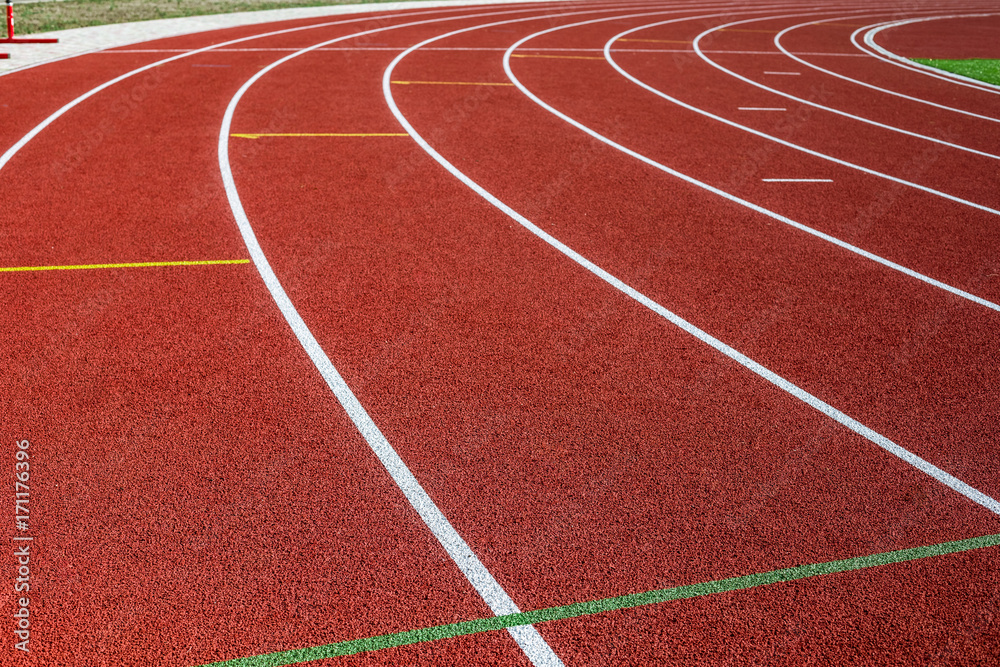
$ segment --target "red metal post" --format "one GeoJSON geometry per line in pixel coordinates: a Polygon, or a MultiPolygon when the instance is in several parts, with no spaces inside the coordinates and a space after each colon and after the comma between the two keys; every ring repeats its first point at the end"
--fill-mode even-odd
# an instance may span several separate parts
{"type": "Polygon", "coordinates": [[[13,0],[6,0],[7,38],[0,39],[0,43],[57,43],[59,39],[15,38],[14,33],[13,4],[13,0]]]}

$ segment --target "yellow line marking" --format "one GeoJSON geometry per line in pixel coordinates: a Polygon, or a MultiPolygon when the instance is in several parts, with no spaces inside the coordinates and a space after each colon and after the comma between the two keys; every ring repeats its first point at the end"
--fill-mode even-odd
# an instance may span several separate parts
{"type": "Polygon", "coordinates": [[[623,42],[634,42],[657,43],[682,44],[691,44],[693,40],[671,40],[649,39],[642,39],[634,38],[636,39],[624,38],[616,41],[623,42]]]}
{"type": "Polygon", "coordinates": [[[512,54],[511,57],[520,58],[537,58],[560,59],[571,59],[594,60],[606,60],[602,57],[584,56],[547,55],[519,54],[512,54]]]}
{"type": "Polygon", "coordinates": [[[100,269],[133,268],[175,266],[189,266],[246,264],[250,263],[250,259],[239,259],[235,260],[176,261],[158,262],[147,262],[104,264],[77,265],[41,266],[11,267],[0,267],[0,272],[67,270],[100,269]]]}
{"type": "Polygon", "coordinates": [[[462,85],[485,86],[513,86],[513,83],[483,82],[450,82],[428,81],[391,81],[392,84],[403,85],[462,85]]]}
{"type": "Polygon", "coordinates": [[[239,138],[256,139],[263,137],[401,137],[410,136],[405,133],[234,133],[230,136],[239,138]]]}
{"type": "Polygon", "coordinates": [[[867,27],[864,25],[850,24],[836,23],[814,22],[809,25],[817,25],[830,26],[843,27],[856,28],[867,27]]]}
{"type": "Polygon", "coordinates": [[[776,34],[781,31],[774,30],[754,29],[720,29],[716,32],[734,32],[755,33],[759,33],[776,34]]]}

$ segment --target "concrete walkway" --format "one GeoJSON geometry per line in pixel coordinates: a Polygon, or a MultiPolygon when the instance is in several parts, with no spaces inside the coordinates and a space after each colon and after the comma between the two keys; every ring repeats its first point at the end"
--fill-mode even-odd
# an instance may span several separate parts
{"type": "MultiPolygon", "coordinates": [[[[155,20],[81,28],[45,33],[32,34],[31,37],[57,37],[60,41],[56,44],[0,44],[0,53],[10,53],[10,60],[0,60],[0,74],[94,51],[134,44],[157,39],[211,30],[262,23],[346,14],[466,5],[511,4],[506,0],[421,0],[410,2],[396,2],[283,9],[155,20]]],[[[546,0],[520,0],[524,2],[540,2],[546,0]]],[[[15,35],[16,31],[16,5],[15,7],[15,35]]]]}

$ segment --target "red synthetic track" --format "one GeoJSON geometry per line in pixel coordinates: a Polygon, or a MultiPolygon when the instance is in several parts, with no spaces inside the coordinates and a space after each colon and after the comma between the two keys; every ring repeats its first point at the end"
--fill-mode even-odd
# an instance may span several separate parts
{"type": "MultiPolygon", "coordinates": [[[[999,517],[770,384],[583,270],[462,184],[407,136],[229,138],[229,159],[246,213],[283,288],[339,372],[442,512],[519,607],[528,610],[998,533],[999,517]]],[[[726,22],[757,19],[702,43],[708,58],[755,81],[862,117],[998,154],[997,125],[825,76],[783,56],[772,43],[777,31],[812,19],[832,22],[792,31],[783,46],[837,73],[948,106],[999,118],[996,96],[861,55],[849,42],[856,27],[905,18],[981,12],[985,4],[767,5],[562,4],[411,10],[261,38],[170,62],[99,92],[49,125],[0,171],[0,267],[247,258],[220,177],[217,146],[225,108],[246,80],[290,51],[361,31],[436,18],[442,21],[357,38],[290,60],[251,86],[234,112],[233,133],[401,133],[382,93],[382,74],[401,50],[447,32],[502,20],[510,23],[442,39],[402,59],[393,81],[505,83],[503,50],[535,32],[601,18],[527,41],[515,55],[510,63],[521,83],[561,113],[663,165],[981,298],[1000,304],[999,216],[808,155],[676,106],[629,82],[602,59],[603,44],[624,30],[670,19],[725,14],[642,29],[614,47],[616,60],[629,74],[683,102],[833,157],[996,209],[999,161],[804,106],[729,76],[693,53],[691,39],[726,22]],[[765,183],[771,178],[831,178],[833,183],[765,183]],[[783,117],[738,107],[787,107],[783,117]],[[776,81],[764,71],[801,71],[776,81]]],[[[490,616],[488,608],[412,509],[316,371],[251,264],[0,273],[6,302],[2,321],[4,443],[0,466],[14,465],[14,440],[31,440],[32,651],[16,652],[8,627],[0,651],[2,665],[193,665],[490,616]]],[[[858,256],[656,169],[583,133],[540,107],[513,86],[391,85],[399,110],[434,149],[501,201],[615,276],[723,342],[985,494],[998,498],[999,313],[858,256]]],[[[1000,644],[997,552],[986,550],[536,626],[565,664],[990,664],[1000,644]]],[[[0,77],[2,152],[60,107],[115,76],[184,51],[280,29],[351,20],[352,16],[204,33],[74,58],[0,77]]],[[[524,664],[528,660],[506,632],[492,632],[315,664],[524,664]]],[[[880,45],[955,44],[971,23],[951,19],[893,28],[880,45]]],[[[3,555],[0,604],[13,611],[13,558],[3,555]]]]}

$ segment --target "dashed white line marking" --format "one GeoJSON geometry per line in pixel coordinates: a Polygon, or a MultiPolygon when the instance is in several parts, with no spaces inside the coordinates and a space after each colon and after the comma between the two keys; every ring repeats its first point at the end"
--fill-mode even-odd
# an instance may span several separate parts
{"type": "MultiPolygon", "coordinates": [[[[763,20],[757,17],[733,22],[705,30],[694,39],[693,47],[698,56],[706,63],[738,80],[788,99],[847,118],[896,133],[920,139],[984,157],[1000,160],[1000,154],[991,153],[912,131],[847,112],[837,108],[828,106],[772,88],[762,83],[741,75],[706,56],[699,43],[706,38],[711,39],[710,35],[723,28],[750,23],[763,20]]],[[[805,15],[800,13],[766,17],[770,19],[798,18],[805,15]]],[[[767,74],[800,74],[785,72],[763,72],[767,74]]]]}
{"type": "MultiPolygon", "coordinates": [[[[1000,502],[944,471],[828,404],[685,320],[595,264],[515,211],[476,182],[441,155],[416,131],[395,103],[390,82],[395,67],[409,54],[436,41],[497,24],[487,24],[458,30],[425,40],[400,53],[389,65],[383,75],[383,94],[390,110],[406,131],[423,150],[456,178],[492,205],[537,237],[597,277],[762,378],[826,415],[857,434],[995,514],[1000,514],[1000,502]]],[[[656,166],[732,200],[737,200],[734,196],[711,187],[665,167],[606,138],[548,105],[526,88],[512,72],[509,56],[519,47],[530,39],[561,29],[600,22],[593,20],[541,31],[518,41],[506,51],[503,64],[508,78],[530,99],[544,109],[597,139],[645,162],[656,166]]],[[[821,233],[804,228],[812,233],[913,276],[913,271],[881,259],[821,233]]],[[[748,206],[773,217],[781,217],[746,201],[748,206]]],[[[928,277],[921,277],[927,282],[948,288],[928,277]]],[[[610,61],[610,40],[605,47],[606,56],[610,61]]],[[[798,223],[781,218],[793,226],[804,227],[798,223]]],[[[964,295],[974,300],[983,301],[972,295],[964,295]]]]}
{"type": "MultiPolygon", "coordinates": [[[[288,55],[268,65],[244,83],[230,102],[224,116],[218,142],[218,159],[225,190],[240,233],[251,257],[277,306],[314,365],[375,454],[427,526],[488,606],[497,615],[519,614],[519,608],[486,568],[425,491],[353,393],[297,311],[270,265],[257,239],[237,191],[228,156],[228,146],[232,121],[237,105],[248,89],[268,72],[296,57],[335,43],[386,30],[473,17],[469,15],[420,21],[364,31],[322,42],[288,55]]],[[[562,661],[532,625],[509,627],[508,632],[535,666],[563,667],[562,661]]],[[[426,43],[471,30],[526,21],[594,13],[601,10],[583,11],[500,21],[454,31],[414,46],[397,56],[385,71],[382,82],[384,95],[391,109],[412,137],[414,133],[393,102],[391,75],[397,63],[405,56],[426,43]]],[[[516,13],[509,11],[478,14],[477,17],[516,13]]]]}
{"type": "MultiPolygon", "coordinates": [[[[681,173],[612,141],[543,103],[521,86],[522,91],[549,111],[598,139],[656,168],[729,200],[744,206],[894,270],[988,308],[1000,313],[1000,305],[932,278],[829,235],[681,173]]],[[[906,181],[822,154],[733,122],[678,100],[641,81],[623,69],[612,57],[611,45],[623,36],[648,28],[676,22],[672,20],[633,28],[611,38],[605,45],[605,57],[615,70],[637,85],[676,104],[724,123],[789,147],[859,171],[938,195],[944,198],[999,215],[1000,210],[993,209],[906,181]]]]}
{"type": "MultiPolygon", "coordinates": [[[[407,121],[393,101],[388,81],[392,68],[404,57],[422,45],[417,45],[397,57],[386,71],[383,88],[387,100],[393,113],[418,144],[441,165],[478,194],[539,238],[599,278],[764,379],[876,445],[995,514],[1000,514],[1000,502],[939,468],[842,412],[690,323],[595,264],[537,226],[502,202],[458,169],[426,142],[407,121]]],[[[509,48],[504,57],[504,68],[508,77],[531,100],[551,113],[598,139],[648,163],[649,159],[613,142],[555,109],[537,97],[518,80],[511,69],[510,56],[520,45],[533,38],[571,26],[564,26],[538,32],[517,42],[509,48]]],[[[606,44],[605,51],[610,60],[610,41],[606,44]]],[[[732,200],[732,195],[716,191],[732,200]]],[[[590,21],[574,25],[584,25],[599,21],[590,21]]],[[[686,180],[693,180],[675,172],[686,180]]]]}
{"type": "Polygon", "coordinates": [[[769,182],[773,183],[782,182],[821,183],[832,183],[833,179],[803,178],[763,178],[761,182],[769,182]]]}
{"type": "MultiPolygon", "coordinates": [[[[666,100],[719,122],[804,153],[854,170],[899,184],[995,215],[1000,216],[1000,209],[996,209],[932,188],[878,171],[807,148],[717,115],[695,106],[686,103],[661,91],[638,79],[624,69],[614,60],[610,46],[617,38],[616,36],[606,44],[606,57],[611,65],[623,76],[637,85],[666,100]]],[[[622,35],[629,34],[652,27],[660,26],[664,23],[655,23],[626,30],[622,35]]],[[[1000,307],[987,301],[976,301],[999,312],[1000,307]]]]}

